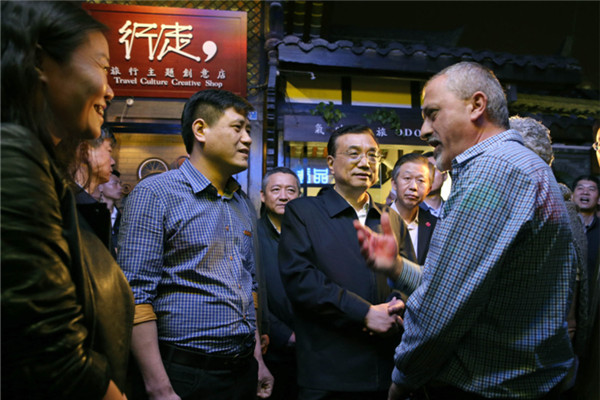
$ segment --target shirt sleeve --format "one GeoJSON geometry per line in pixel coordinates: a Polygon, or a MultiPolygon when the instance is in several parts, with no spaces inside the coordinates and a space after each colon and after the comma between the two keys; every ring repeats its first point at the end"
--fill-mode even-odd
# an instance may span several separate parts
{"type": "Polygon", "coordinates": [[[152,304],[156,294],[156,289],[162,275],[163,269],[164,241],[164,230],[165,206],[158,196],[149,188],[138,185],[128,197],[123,213],[119,234],[118,261],[133,291],[135,304],[152,304]]]}
{"type": "Polygon", "coordinates": [[[529,178],[506,163],[498,161],[485,166],[482,173],[470,175],[471,181],[461,185],[460,201],[448,212],[447,220],[439,222],[430,249],[430,254],[424,267],[421,285],[414,291],[407,303],[405,317],[405,330],[402,341],[396,350],[392,380],[401,387],[415,389],[432,379],[456,349],[457,345],[478,319],[482,311],[489,303],[493,283],[500,272],[502,261],[512,243],[517,240],[528,220],[533,216],[535,204],[535,189],[529,178]]]}
{"type": "Polygon", "coordinates": [[[396,280],[393,285],[395,288],[408,295],[412,294],[417,288],[421,284],[422,276],[422,266],[407,259],[402,257],[403,266],[402,271],[399,276],[396,280]]]}

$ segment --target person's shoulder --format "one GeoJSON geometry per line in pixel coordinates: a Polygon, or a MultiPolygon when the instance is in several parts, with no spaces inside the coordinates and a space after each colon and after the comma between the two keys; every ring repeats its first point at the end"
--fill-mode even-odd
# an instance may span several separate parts
{"type": "Polygon", "coordinates": [[[40,139],[30,130],[20,125],[9,123],[2,123],[0,128],[1,132],[1,143],[3,155],[12,151],[29,155],[36,158],[48,158],[48,151],[40,139]]]}
{"type": "Polygon", "coordinates": [[[312,203],[315,201],[315,197],[303,196],[302,196],[292,200],[287,203],[286,208],[290,206],[294,208],[298,207],[300,208],[312,203]]]}
{"type": "Polygon", "coordinates": [[[48,148],[32,131],[20,125],[5,123],[1,123],[1,138],[0,143],[1,153],[2,175],[3,179],[10,177],[18,179],[45,179],[51,177],[52,180],[60,179],[60,174],[54,163],[53,150],[48,148]]]}
{"type": "Polygon", "coordinates": [[[286,206],[286,211],[288,208],[299,214],[307,214],[309,215],[315,211],[315,210],[323,207],[322,199],[317,196],[304,196],[291,200],[286,206]]]}
{"type": "Polygon", "coordinates": [[[171,170],[143,178],[142,180],[138,182],[134,189],[142,190],[143,189],[160,192],[182,180],[181,177],[181,172],[176,169],[175,170],[171,170]]]}

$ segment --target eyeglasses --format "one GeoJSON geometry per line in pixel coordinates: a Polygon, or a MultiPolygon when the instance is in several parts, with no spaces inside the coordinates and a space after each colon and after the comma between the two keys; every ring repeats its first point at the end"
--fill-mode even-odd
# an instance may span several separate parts
{"type": "Polygon", "coordinates": [[[599,151],[600,147],[600,143],[598,142],[594,142],[592,146],[593,150],[595,151],[599,151]]]}
{"type": "Polygon", "coordinates": [[[360,162],[365,155],[368,161],[368,162],[373,164],[377,163],[381,160],[382,156],[380,153],[374,152],[361,153],[356,150],[350,150],[337,154],[342,154],[348,157],[351,162],[356,163],[360,162]]]}

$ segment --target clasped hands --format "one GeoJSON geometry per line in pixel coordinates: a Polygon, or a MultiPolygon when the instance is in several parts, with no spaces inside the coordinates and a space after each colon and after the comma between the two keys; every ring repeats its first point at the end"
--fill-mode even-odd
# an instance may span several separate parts
{"type": "Polygon", "coordinates": [[[389,302],[370,306],[369,310],[365,317],[365,326],[364,330],[369,332],[372,336],[374,333],[383,334],[390,334],[398,332],[403,323],[401,316],[404,309],[404,302],[403,302],[395,297],[389,302]]]}

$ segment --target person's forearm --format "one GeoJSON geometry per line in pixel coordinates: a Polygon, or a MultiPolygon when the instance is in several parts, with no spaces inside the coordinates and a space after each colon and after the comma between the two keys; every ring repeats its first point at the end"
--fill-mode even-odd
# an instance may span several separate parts
{"type": "Polygon", "coordinates": [[[267,398],[271,395],[273,387],[274,381],[273,377],[267,367],[263,360],[259,334],[258,329],[255,332],[256,343],[254,351],[254,356],[257,361],[258,365],[258,372],[257,391],[256,395],[260,398],[267,398]]]}
{"type": "Polygon", "coordinates": [[[158,338],[156,321],[147,321],[134,326],[132,336],[132,352],[137,362],[144,381],[146,390],[148,394],[154,394],[158,396],[168,395],[170,393],[174,393],[172,387],[161,358],[158,343],[158,338]]]}
{"type": "Polygon", "coordinates": [[[416,263],[410,261],[402,257],[398,256],[394,270],[390,277],[394,283],[394,287],[404,293],[409,295],[420,285],[422,277],[422,266],[416,263]]]}
{"type": "Polygon", "coordinates": [[[257,328],[255,331],[255,339],[256,341],[254,351],[254,356],[258,363],[260,364],[264,364],[263,358],[262,355],[262,350],[260,336],[257,328]]]}

